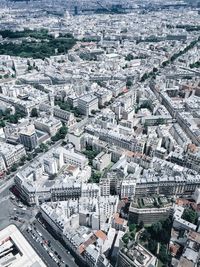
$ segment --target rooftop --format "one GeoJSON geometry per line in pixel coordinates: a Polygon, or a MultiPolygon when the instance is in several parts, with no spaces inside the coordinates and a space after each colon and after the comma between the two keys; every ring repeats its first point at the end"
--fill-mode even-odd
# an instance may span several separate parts
{"type": "Polygon", "coordinates": [[[46,265],[34,250],[21,233],[15,225],[9,225],[9,226],[0,231],[0,265],[3,266],[22,267],[20,266],[33,267],[45,267],[46,265]],[[10,249],[10,250],[9,254],[4,254],[4,249],[10,249]],[[17,250],[17,252],[13,252],[17,250]]]}
{"type": "Polygon", "coordinates": [[[94,100],[98,98],[92,94],[88,94],[83,96],[79,99],[85,102],[89,103],[94,100]]]}
{"type": "Polygon", "coordinates": [[[122,248],[122,252],[129,260],[130,261],[137,267],[141,267],[145,266],[146,267],[150,266],[150,265],[155,263],[155,259],[156,259],[154,255],[153,255],[141,245],[139,244],[132,243],[126,248],[122,248]]]}

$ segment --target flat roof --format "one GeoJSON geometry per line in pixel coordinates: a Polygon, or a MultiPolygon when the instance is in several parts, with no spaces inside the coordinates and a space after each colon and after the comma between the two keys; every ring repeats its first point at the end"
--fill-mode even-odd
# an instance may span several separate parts
{"type": "Polygon", "coordinates": [[[94,95],[92,94],[88,94],[86,95],[82,95],[84,96],[80,97],[81,100],[86,102],[89,103],[94,100],[98,98],[94,95]]]}
{"type": "MultiPolygon", "coordinates": [[[[21,266],[31,267],[35,266],[40,267],[46,267],[46,265],[35,251],[22,234],[19,230],[15,225],[12,224],[0,231],[0,247],[7,242],[12,242],[13,246],[17,247],[17,248],[19,252],[17,255],[12,257],[12,262],[9,262],[11,267],[23,267],[21,266]]],[[[3,258],[4,257],[0,258],[3,259],[3,258]]],[[[6,257],[5,260],[6,262],[6,257]]]]}

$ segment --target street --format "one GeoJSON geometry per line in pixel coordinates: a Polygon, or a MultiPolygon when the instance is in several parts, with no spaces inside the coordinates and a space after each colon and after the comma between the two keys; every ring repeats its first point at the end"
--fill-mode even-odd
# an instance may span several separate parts
{"type": "Polygon", "coordinates": [[[36,240],[32,238],[31,234],[29,233],[25,230],[23,233],[23,234],[28,241],[35,250],[37,253],[45,263],[47,266],[56,267],[58,266],[49,255],[47,251],[42,247],[41,243],[37,242],[36,240]]]}
{"type": "Polygon", "coordinates": [[[28,228],[24,229],[23,233],[27,238],[30,242],[33,247],[47,264],[49,266],[61,266],[78,267],[74,261],[74,259],[66,249],[60,243],[60,242],[55,239],[41,224],[41,223],[36,220],[34,220],[32,224],[32,233],[36,236],[36,240],[31,236],[30,231],[28,234],[27,229],[28,228]],[[53,261],[49,254],[49,253],[53,253],[55,258],[60,262],[57,264],[53,261]],[[43,246],[40,243],[41,239],[46,241],[51,245],[47,245],[43,246]]]}
{"type": "MultiPolygon", "coordinates": [[[[13,223],[20,229],[26,238],[40,256],[45,263],[50,267],[55,267],[59,266],[64,267],[77,267],[74,261],[74,259],[66,249],[55,239],[49,233],[36,219],[35,221],[35,216],[38,211],[36,207],[25,207],[10,191],[11,186],[12,186],[14,181],[14,177],[17,172],[26,168],[33,161],[40,157],[43,154],[41,153],[32,160],[28,162],[23,166],[15,172],[11,174],[1,181],[0,190],[0,230],[13,223]],[[49,242],[48,246],[44,244],[45,240],[49,242]],[[37,234],[41,232],[41,236],[37,234]],[[31,233],[29,228],[31,227],[31,233]]],[[[57,141],[51,148],[55,147],[60,145],[61,141],[57,141]]]]}

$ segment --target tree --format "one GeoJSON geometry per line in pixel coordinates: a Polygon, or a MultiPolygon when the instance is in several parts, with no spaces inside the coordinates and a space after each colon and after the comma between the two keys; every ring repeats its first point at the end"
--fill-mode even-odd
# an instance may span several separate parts
{"type": "Polygon", "coordinates": [[[163,228],[169,231],[171,231],[172,223],[172,219],[170,216],[169,218],[165,219],[167,220],[161,221],[162,225],[163,228]]]}
{"type": "Polygon", "coordinates": [[[189,65],[191,69],[192,68],[199,68],[200,66],[200,61],[196,61],[196,62],[189,65]]]}
{"type": "Polygon", "coordinates": [[[20,164],[21,166],[24,165],[24,164],[26,160],[26,156],[24,156],[20,158],[19,166],[20,164]]]}
{"type": "Polygon", "coordinates": [[[5,123],[4,120],[0,120],[0,128],[1,128],[5,127],[5,123]]]}
{"type": "Polygon", "coordinates": [[[130,233],[130,236],[133,238],[131,239],[135,239],[135,232],[134,231],[130,233]]]}
{"type": "Polygon", "coordinates": [[[11,109],[10,108],[6,108],[4,114],[5,116],[9,116],[11,113],[11,109]]]}
{"type": "Polygon", "coordinates": [[[68,111],[72,110],[71,109],[71,108],[70,104],[67,103],[60,100],[55,100],[55,105],[57,105],[62,109],[68,111]]]}
{"type": "Polygon", "coordinates": [[[91,179],[91,181],[95,183],[99,183],[101,177],[101,173],[99,172],[92,172],[91,179]]]}
{"type": "Polygon", "coordinates": [[[151,111],[152,110],[151,107],[151,103],[147,100],[145,101],[140,105],[135,108],[135,113],[137,113],[140,109],[145,108],[149,109],[151,111]]]}
{"type": "MultiPolygon", "coordinates": [[[[11,123],[18,123],[18,120],[23,117],[25,116],[24,112],[21,111],[17,109],[16,110],[15,114],[11,114],[11,109],[8,109],[8,108],[4,111],[0,110],[0,118],[2,118],[2,119],[7,121],[11,123]]],[[[4,123],[3,125],[3,122],[1,123],[2,125],[1,127],[3,127],[4,123]]]]}
{"type": "Polygon", "coordinates": [[[64,146],[68,144],[67,143],[66,141],[62,141],[62,144],[60,145],[64,146]]]}
{"type": "Polygon", "coordinates": [[[157,241],[155,240],[150,240],[148,243],[148,247],[149,251],[153,253],[155,256],[157,249],[157,241]]]}
{"type": "Polygon", "coordinates": [[[153,223],[150,228],[151,235],[154,236],[155,239],[159,239],[159,236],[162,231],[162,226],[161,222],[155,222],[157,223],[153,223]]]}
{"type": "Polygon", "coordinates": [[[152,224],[151,226],[146,229],[145,230],[141,235],[141,239],[145,241],[151,242],[151,240],[155,240],[163,244],[168,244],[170,239],[171,234],[172,220],[170,217],[165,220],[162,220],[152,224]]]}
{"type": "Polygon", "coordinates": [[[191,223],[195,223],[198,217],[197,212],[190,208],[185,208],[182,216],[183,219],[191,223]]]}
{"type": "Polygon", "coordinates": [[[57,174],[50,174],[49,176],[49,180],[54,180],[56,178],[57,174]]]}
{"type": "Polygon", "coordinates": [[[5,38],[24,38],[24,39],[21,43],[17,44],[15,44],[11,42],[5,45],[4,43],[0,44],[0,54],[8,54],[12,56],[31,57],[36,58],[40,58],[44,59],[46,57],[50,57],[50,56],[55,54],[55,48],[57,48],[58,53],[65,53],[75,45],[76,41],[73,37],[74,36],[68,37],[58,37],[56,38],[49,34],[47,30],[46,33],[44,30],[34,31],[27,29],[28,30],[14,32],[10,31],[0,31],[0,35],[2,35],[4,39],[5,38]],[[30,42],[25,39],[25,37],[31,37],[40,40],[40,42],[36,42],[34,41],[30,42]]]}
{"type": "Polygon", "coordinates": [[[60,139],[64,139],[65,138],[68,131],[68,128],[66,126],[62,126],[59,131],[60,139]]]}
{"type": "Polygon", "coordinates": [[[5,116],[4,111],[0,109],[0,118],[3,118],[5,116]]]}
{"type": "Polygon", "coordinates": [[[55,142],[61,139],[64,139],[65,138],[68,131],[68,128],[66,126],[62,126],[58,131],[55,136],[52,136],[51,139],[54,143],[55,142]]]}
{"type": "Polygon", "coordinates": [[[29,65],[28,66],[27,70],[30,71],[33,69],[33,66],[29,65]]]}
{"type": "Polygon", "coordinates": [[[150,239],[151,237],[150,233],[146,230],[145,229],[141,235],[141,240],[146,241],[150,239]]]}
{"type": "Polygon", "coordinates": [[[91,110],[91,114],[96,114],[96,110],[91,110]]]}
{"type": "Polygon", "coordinates": [[[52,142],[55,142],[59,140],[57,133],[56,135],[52,136],[51,138],[52,142]]]}
{"type": "Polygon", "coordinates": [[[125,58],[126,61],[130,61],[134,59],[133,55],[129,53],[125,58]]]}
{"type": "Polygon", "coordinates": [[[78,109],[79,108],[75,108],[71,111],[74,113],[75,117],[81,117],[82,114],[81,113],[78,109]]]}
{"type": "Polygon", "coordinates": [[[166,245],[163,245],[161,244],[158,257],[159,257],[159,258],[164,264],[169,262],[169,255],[167,253],[167,249],[166,245]]]}
{"type": "Polygon", "coordinates": [[[30,116],[33,117],[38,117],[38,112],[36,108],[33,108],[31,111],[31,112],[30,116]]]}
{"type": "Polygon", "coordinates": [[[132,86],[132,82],[129,78],[126,83],[127,88],[128,87],[131,87],[132,86]]]}
{"type": "Polygon", "coordinates": [[[9,74],[5,74],[4,77],[6,79],[10,78],[9,77],[9,74]]]}
{"type": "Polygon", "coordinates": [[[48,150],[48,145],[43,143],[41,143],[39,147],[40,147],[41,152],[47,152],[48,150]]]}
{"type": "Polygon", "coordinates": [[[142,76],[140,81],[143,82],[147,79],[149,78],[149,74],[148,73],[144,73],[144,75],[142,76]]]}
{"type": "Polygon", "coordinates": [[[89,161],[90,159],[92,164],[92,160],[97,156],[98,153],[99,152],[94,149],[93,148],[92,146],[88,145],[86,145],[86,150],[82,153],[84,154],[88,157],[89,161]]]}
{"type": "Polygon", "coordinates": [[[26,117],[26,113],[23,111],[19,109],[16,109],[15,115],[17,118],[18,119],[26,117]]]}
{"type": "Polygon", "coordinates": [[[158,70],[155,66],[153,69],[154,74],[155,73],[159,71],[158,70]]]}
{"type": "Polygon", "coordinates": [[[129,239],[129,234],[127,233],[126,232],[122,238],[122,240],[126,245],[128,243],[129,239]]]}
{"type": "Polygon", "coordinates": [[[16,163],[14,164],[13,164],[10,170],[12,172],[18,171],[17,170],[18,165],[16,163]]]}
{"type": "Polygon", "coordinates": [[[142,221],[141,220],[138,226],[138,230],[140,230],[144,228],[144,222],[142,221]]]}
{"type": "Polygon", "coordinates": [[[170,62],[169,60],[165,60],[167,61],[162,62],[162,67],[166,67],[170,62]]]}
{"type": "Polygon", "coordinates": [[[8,117],[8,121],[11,123],[15,123],[14,124],[18,123],[18,117],[17,119],[16,115],[11,115],[8,117]]]}
{"type": "Polygon", "coordinates": [[[38,147],[37,147],[34,152],[36,153],[34,154],[37,154],[41,152],[41,149],[38,147]]]}
{"type": "Polygon", "coordinates": [[[28,154],[27,157],[28,162],[29,161],[33,159],[33,158],[32,154],[28,154]]]}
{"type": "Polygon", "coordinates": [[[129,230],[130,232],[135,231],[136,227],[136,225],[134,224],[130,224],[129,226],[129,230]]]}

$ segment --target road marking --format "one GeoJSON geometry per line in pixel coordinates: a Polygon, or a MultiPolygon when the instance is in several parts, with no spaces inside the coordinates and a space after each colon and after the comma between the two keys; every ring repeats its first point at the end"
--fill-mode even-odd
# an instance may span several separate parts
{"type": "MultiPolygon", "coordinates": [[[[33,248],[37,253],[42,260],[47,264],[48,267],[49,265],[49,264],[42,254],[41,254],[39,250],[35,245],[32,238],[27,234],[25,234],[25,235],[29,241],[29,242],[33,248]]],[[[43,249],[44,254],[46,252],[48,256],[49,256],[47,252],[44,250],[43,249]]]]}

